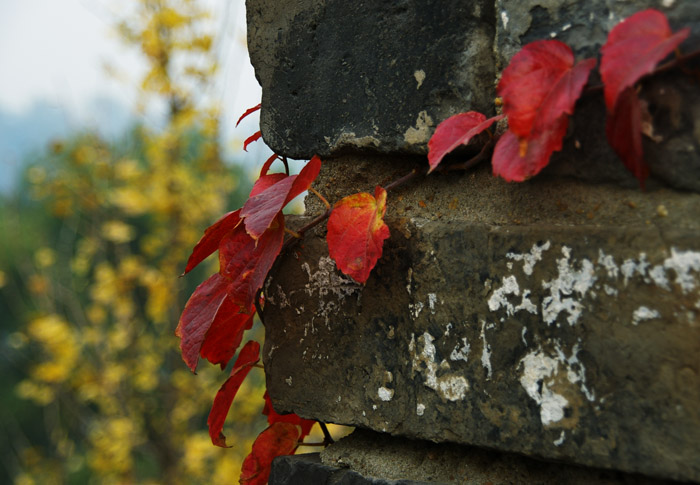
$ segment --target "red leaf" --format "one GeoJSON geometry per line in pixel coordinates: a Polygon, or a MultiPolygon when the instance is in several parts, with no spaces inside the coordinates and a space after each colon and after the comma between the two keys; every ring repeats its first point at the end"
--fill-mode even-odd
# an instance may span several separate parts
{"type": "Polygon", "coordinates": [[[185,275],[210,255],[217,249],[222,238],[232,229],[237,226],[240,221],[240,210],[226,214],[205,230],[205,233],[195,246],[192,253],[189,258],[185,270],[181,276],[185,275]]]}
{"type": "Polygon", "coordinates": [[[297,427],[290,423],[282,422],[278,422],[273,424],[263,431],[256,439],[253,445],[251,453],[244,460],[240,476],[240,483],[250,485],[262,485],[266,484],[268,480],[273,459],[279,456],[293,454],[298,445],[299,433],[297,427]]]}
{"type": "Polygon", "coordinates": [[[266,175],[269,169],[272,164],[273,163],[280,158],[275,152],[273,155],[268,158],[261,169],[261,171],[259,177],[262,177],[266,175]]]}
{"type": "Polygon", "coordinates": [[[235,126],[237,127],[243,119],[254,112],[259,110],[261,107],[261,103],[245,111],[238,120],[235,126]]]}
{"type": "Polygon", "coordinates": [[[255,312],[253,307],[244,312],[230,298],[226,298],[218,310],[216,318],[207,332],[200,351],[200,356],[215,365],[220,364],[222,371],[238,349],[245,331],[251,328],[253,324],[255,312]]]}
{"type": "Polygon", "coordinates": [[[383,218],[386,211],[386,191],[381,187],[376,187],[374,197],[368,193],[359,193],[346,197],[338,202],[334,207],[327,224],[328,229],[327,238],[330,256],[334,259],[340,270],[360,283],[366,282],[371,271],[382,254],[383,242],[390,235],[388,226],[384,223],[383,218]]]}
{"type": "Polygon", "coordinates": [[[249,199],[257,196],[274,185],[283,180],[289,177],[289,176],[283,173],[274,173],[270,174],[263,175],[255,182],[251,191],[249,195],[249,199]]]}
{"type": "MultiPolygon", "coordinates": [[[[288,195],[293,186],[297,175],[287,176],[247,200],[241,210],[241,217],[243,218],[246,231],[253,239],[258,239],[269,226],[285,204],[288,195]]],[[[276,174],[270,174],[265,177],[272,177],[276,174]]]]}
{"type": "Polygon", "coordinates": [[[513,58],[504,72],[496,90],[503,99],[503,111],[508,115],[509,129],[520,138],[529,138],[534,131],[544,132],[550,124],[556,123],[562,115],[571,113],[591,70],[595,65],[595,59],[587,59],[575,65],[573,51],[565,44],[556,40],[542,40],[525,45],[513,58]]]}
{"type": "Polygon", "coordinates": [[[643,76],[653,70],[657,63],[661,61],[689,36],[690,29],[686,28],[673,35],[665,15],[657,10],[647,9],[636,14],[624,20],[614,27],[609,34],[606,43],[602,48],[602,54],[600,71],[603,82],[606,106],[609,112],[613,111],[618,98],[625,89],[633,85],[643,76]]]}
{"type": "Polygon", "coordinates": [[[246,202],[241,211],[241,216],[244,220],[245,227],[250,236],[256,239],[264,232],[284,206],[301,193],[307,190],[320,171],[321,160],[315,155],[304,167],[298,175],[284,176],[270,185],[276,177],[284,174],[272,174],[266,175],[260,179],[265,181],[256,184],[250,198],[246,202]]]}
{"type": "Polygon", "coordinates": [[[261,131],[258,131],[249,137],[244,141],[244,145],[243,147],[244,151],[247,151],[247,148],[249,144],[256,141],[261,138],[261,131]]]}
{"type": "Polygon", "coordinates": [[[561,149],[563,139],[566,133],[568,125],[568,116],[564,115],[544,131],[536,133],[527,140],[525,155],[521,157],[521,151],[523,147],[522,141],[511,131],[504,133],[499,140],[496,145],[492,159],[492,163],[494,175],[500,176],[507,181],[521,182],[540,172],[548,163],[553,152],[561,149]]]}
{"type": "Polygon", "coordinates": [[[320,172],[321,165],[321,161],[318,156],[314,155],[309,162],[305,165],[296,178],[292,187],[286,198],[285,205],[300,194],[309,189],[309,188],[320,172]]]}
{"type": "Polygon", "coordinates": [[[428,143],[429,152],[428,157],[430,169],[428,173],[432,172],[439,164],[445,156],[460,145],[467,145],[473,137],[479,134],[488,128],[496,121],[501,119],[506,115],[501,115],[487,119],[483,114],[473,111],[452,116],[439,124],[428,143]]]}
{"type": "Polygon", "coordinates": [[[642,109],[634,87],[628,87],[618,96],[613,113],[608,116],[606,127],[606,132],[609,143],[628,168],[640,182],[640,186],[644,189],[644,183],[649,174],[649,169],[643,159],[642,136],[642,109]]]}
{"type": "Polygon", "coordinates": [[[262,414],[267,416],[268,424],[273,424],[277,422],[284,422],[293,424],[301,428],[301,432],[299,437],[299,441],[303,440],[310,432],[316,421],[302,418],[293,413],[282,415],[279,414],[275,411],[270,399],[268,391],[266,391],[264,395],[265,403],[262,414]]]}
{"type": "Polygon", "coordinates": [[[207,333],[216,318],[225,318],[218,315],[219,309],[226,298],[231,288],[231,282],[217,273],[198,286],[188,301],[181,315],[175,334],[181,339],[180,346],[183,359],[190,369],[195,372],[201,348],[207,333]]]}
{"type": "Polygon", "coordinates": [[[225,420],[237,392],[240,386],[254,364],[258,362],[260,346],[256,341],[248,341],[241,350],[229,377],[219,390],[216,395],[207,421],[210,437],[214,445],[222,447],[226,447],[226,439],[222,432],[225,420]]]}
{"type": "Polygon", "coordinates": [[[262,286],[269,271],[281,250],[284,237],[284,216],[280,212],[269,227],[257,241],[250,237],[243,225],[239,225],[223,239],[219,248],[220,268],[220,274],[232,281],[230,293],[233,302],[244,308],[250,308],[254,303],[255,295],[262,286]]]}

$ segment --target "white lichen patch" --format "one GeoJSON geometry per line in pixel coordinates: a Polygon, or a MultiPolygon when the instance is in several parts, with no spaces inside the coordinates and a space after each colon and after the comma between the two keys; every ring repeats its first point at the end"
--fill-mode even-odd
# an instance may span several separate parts
{"type": "Polygon", "coordinates": [[[648,320],[657,319],[661,317],[660,313],[657,310],[651,309],[645,306],[641,306],[635,310],[632,317],[632,324],[637,326],[640,322],[648,320]]]}
{"type": "Polygon", "coordinates": [[[302,268],[308,275],[308,282],[302,290],[309,296],[318,295],[318,308],[305,330],[305,336],[311,326],[311,332],[315,333],[314,321],[320,317],[328,328],[332,317],[340,311],[340,304],[348,297],[354,296],[359,305],[363,286],[336,271],[335,262],[329,257],[323,256],[319,259],[317,271],[312,272],[308,263],[303,263],[302,268]]]}
{"type": "Polygon", "coordinates": [[[671,256],[664,261],[664,268],[674,270],[676,277],[674,282],[681,287],[684,295],[696,288],[697,282],[696,275],[691,272],[700,273],[700,252],[690,251],[677,251],[674,247],[671,250],[671,256]]]}
{"type": "Polygon", "coordinates": [[[558,276],[550,281],[541,282],[543,288],[551,293],[542,300],[542,316],[545,322],[550,325],[555,322],[560,313],[568,313],[567,320],[570,325],[575,325],[580,317],[584,307],[581,301],[592,287],[596,280],[595,270],[591,261],[587,259],[582,259],[579,270],[575,267],[575,263],[571,261],[571,249],[563,245],[562,250],[564,257],[557,260],[558,276]]]}
{"type": "Polygon", "coordinates": [[[416,89],[418,90],[422,86],[423,82],[425,79],[426,75],[424,70],[420,69],[421,70],[416,70],[414,73],[414,77],[417,83],[417,85],[416,89]]]}
{"type": "Polygon", "coordinates": [[[427,111],[421,111],[417,117],[415,127],[409,127],[404,134],[404,140],[407,144],[411,145],[427,143],[430,136],[430,129],[434,124],[433,120],[427,113],[427,111]]]}
{"type": "Polygon", "coordinates": [[[521,302],[516,306],[510,303],[507,297],[509,295],[520,296],[520,289],[516,277],[512,275],[503,278],[501,287],[497,288],[489,299],[488,304],[490,310],[495,311],[501,308],[505,308],[508,316],[512,316],[519,311],[524,310],[537,315],[537,307],[529,300],[530,290],[523,291],[521,302]]]}
{"type": "Polygon", "coordinates": [[[535,244],[532,247],[529,253],[521,254],[508,252],[506,258],[516,261],[523,261],[523,271],[527,276],[532,275],[534,267],[538,261],[542,261],[542,256],[544,252],[550,249],[551,245],[550,240],[541,245],[535,244]]]}
{"type": "Polygon", "coordinates": [[[385,387],[380,387],[377,393],[379,398],[383,401],[390,401],[393,397],[394,393],[394,389],[389,389],[385,387]]]}
{"type": "Polygon", "coordinates": [[[450,355],[450,360],[455,361],[459,360],[463,360],[464,362],[468,362],[468,357],[470,350],[470,346],[468,342],[466,337],[462,337],[462,343],[461,348],[459,343],[455,345],[455,346],[450,355]]]}
{"type": "Polygon", "coordinates": [[[449,401],[456,401],[464,399],[469,388],[469,382],[462,376],[452,372],[449,364],[444,358],[438,365],[436,357],[437,353],[434,343],[434,338],[429,332],[425,332],[416,339],[413,334],[409,346],[409,350],[412,356],[412,372],[421,374],[424,379],[424,385],[429,388],[435,391],[443,398],[449,401]]]}
{"type": "Polygon", "coordinates": [[[553,381],[552,377],[556,376],[558,372],[559,362],[555,359],[545,354],[540,348],[524,356],[520,363],[523,369],[520,379],[520,383],[527,393],[538,405],[540,409],[540,418],[543,426],[547,427],[563,419],[565,409],[569,401],[563,396],[553,391],[550,387],[553,381]]]}

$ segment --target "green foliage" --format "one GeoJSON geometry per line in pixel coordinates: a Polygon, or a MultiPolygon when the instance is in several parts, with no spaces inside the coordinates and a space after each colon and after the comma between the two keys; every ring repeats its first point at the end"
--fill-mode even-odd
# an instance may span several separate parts
{"type": "Polygon", "coordinates": [[[4,358],[0,363],[4,385],[15,389],[1,398],[5,464],[17,483],[225,483],[235,477],[260,425],[266,421],[259,409],[263,391],[262,375],[246,383],[234,408],[238,419],[233,450],[214,448],[204,428],[210,403],[220,384],[220,370],[205,368],[195,380],[178,355],[174,326],[187,296],[194,288],[178,278],[189,251],[207,225],[232,204],[240,204],[249,188],[240,185],[242,172],[225,164],[220,157],[218,112],[192,93],[205,91],[217,66],[213,63],[212,39],[197,22],[207,16],[195,1],[138,0],[135,19],[120,24],[126,40],[141,50],[150,66],[142,85],[145,99],[164,100],[170,108],[166,127],[157,133],[138,126],[114,144],[88,132],[54,144],[28,168],[20,196],[0,208],[0,309],[4,316],[2,339],[4,358]]]}

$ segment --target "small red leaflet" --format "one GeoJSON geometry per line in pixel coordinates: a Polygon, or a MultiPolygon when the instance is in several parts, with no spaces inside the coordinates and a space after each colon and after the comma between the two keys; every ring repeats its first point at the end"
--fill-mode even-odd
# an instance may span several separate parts
{"type": "Polygon", "coordinates": [[[258,362],[260,346],[256,341],[249,341],[242,348],[231,372],[230,376],[225,382],[216,394],[207,422],[212,443],[221,447],[226,447],[226,439],[222,432],[225,420],[235,396],[243,381],[254,364],[258,362]]]}
{"type": "Polygon", "coordinates": [[[429,152],[428,159],[430,168],[429,173],[435,170],[445,156],[460,145],[467,145],[474,137],[490,127],[495,122],[504,118],[505,115],[501,115],[487,119],[483,114],[473,111],[452,116],[439,124],[428,143],[429,152]]]}

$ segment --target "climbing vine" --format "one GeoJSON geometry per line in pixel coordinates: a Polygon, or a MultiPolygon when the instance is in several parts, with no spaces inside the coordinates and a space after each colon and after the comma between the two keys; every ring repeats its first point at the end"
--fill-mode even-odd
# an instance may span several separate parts
{"type": "MultiPolygon", "coordinates": [[[[274,155],[266,161],[248,199],[241,209],[228,213],[207,229],[187,262],[185,274],[218,249],[219,270],[196,289],[184,309],[176,331],[185,362],[194,372],[200,356],[224,368],[235,354],[256,313],[262,314],[264,303],[262,288],[269,271],[286,246],[303,237],[305,232],[327,220],[327,241],[330,255],[339,270],[359,283],[365,283],[382,254],[383,243],[391,234],[384,220],[388,191],[436,170],[467,169],[491,156],[493,173],[508,181],[521,182],[537,174],[548,164],[552,154],[560,150],[576,105],[598,60],[591,58],[576,62],[571,48],[558,40],[541,40],[526,45],[516,54],[503,72],[497,90],[503,113],[491,118],[473,111],[449,117],[438,126],[429,142],[428,167],[416,169],[386,186],[377,186],[374,192],[349,195],[331,207],[311,186],[320,172],[321,160],[315,155],[297,175],[290,175],[285,157],[274,155]],[[306,189],[316,193],[328,209],[296,232],[286,229],[282,208],[306,189]],[[471,160],[455,165],[441,166],[444,157],[461,145],[474,144],[481,141],[481,152],[471,160]],[[505,119],[509,127],[498,137],[490,134],[489,127],[505,119]],[[280,160],[286,168],[284,172],[270,173],[271,165],[280,160]]],[[[587,88],[592,94],[602,89],[608,114],[606,130],[609,143],[643,188],[649,173],[642,151],[643,121],[650,117],[638,95],[638,82],[643,76],[680,65],[699,52],[681,56],[676,48],[690,35],[688,27],[673,34],[665,15],[650,8],[631,17],[614,27],[601,51],[600,75],[604,84],[587,88]],[[659,69],[655,66],[675,50],[677,58],[659,69]]],[[[277,455],[293,453],[307,435],[315,422],[292,415],[280,415],[275,412],[266,392],[264,412],[268,418],[269,427],[261,433],[243,464],[241,483],[259,484],[267,481],[272,459],[277,455]]],[[[215,445],[226,446],[223,425],[238,388],[260,359],[260,345],[250,340],[241,349],[229,376],[215,397],[208,421],[210,438],[215,445]]],[[[262,133],[257,132],[245,141],[244,147],[260,138],[262,133]]],[[[244,113],[241,119],[259,109],[259,104],[244,113]]],[[[324,427],[325,444],[332,441],[324,427]]]]}

